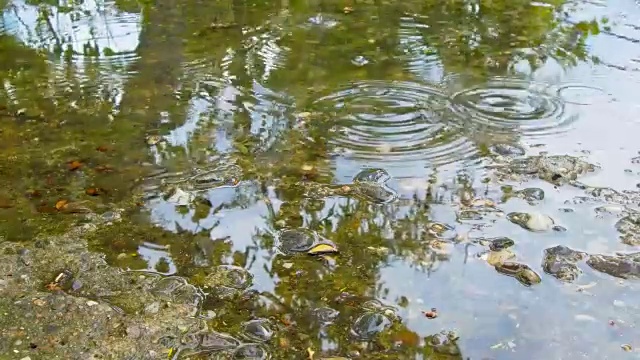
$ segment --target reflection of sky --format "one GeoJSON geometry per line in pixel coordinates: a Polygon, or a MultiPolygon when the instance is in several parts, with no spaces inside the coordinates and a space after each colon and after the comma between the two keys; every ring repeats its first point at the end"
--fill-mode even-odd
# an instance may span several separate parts
{"type": "MultiPolygon", "coordinates": [[[[141,18],[139,14],[127,13],[117,10],[114,2],[103,2],[99,0],[89,0],[74,6],[74,11],[67,13],[61,12],[58,7],[45,7],[50,16],[43,18],[44,8],[27,4],[21,0],[17,0],[8,5],[2,15],[3,26],[0,31],[13,35],[25,44],[34,48],[52,50],[59,44],[65,51],[70,46],[76,54],[83,54],[86,44],[93,49],[98,48],[102,56],[99,58],[74,55],[73,62],[74,74],[78,77],[74,80],[96,82],[95,73],[88,75],[83,72],[92,73],[87,69],[98,67],[103,70],[98,73],[100,89],[94,89],[98,92],[111,94],[116,105],[120,102],[123,96],[124,83],[131,73],[128,67],[137,60],[136,49],[138,45],[141,28],[141,18]],[[104,51],[107,47],[117,54],[106,57],[104,51]]],[[[53,62],[61,68],[56,74],[57,80],[65,82],[66,73],[64,69],[65,62],[53,62]]]]}
{"type": "Polygon", "coordinates": [[[47,7],[46,11],[51,12],[47,20],[40,18],[42,14],[40,7],[26,4],[23,0],[15,0],[5,11],[2,16],[5,23],[5,30],[33,47],[51,49],[58,41],[63,44],[70,44],[76,52],[82,53],[84,44],[88,42],[93,46],[97,45],[100,49],[109,48],[116,52],[131,52],[137,48],[140,29],[140,15],[121,12],[115,8],[115,2],[106,2],[91,0],[83,1],[73,12],[67,13],[62,12],[56,7],[47,7]]]}
{"type": "MultiPolygon", "coordinates": [[[[593,209],[588,207],[569,214],[558,213],[563,201],[579,194],[577,190],[565,188],[560,192],[547,183],[535,182],[524,185],[543,188],[548,195],[544,202],[536,207],[537,211],[552,214],[556,221],[569,228],[566,238],[555,234],[543,236],[524,231],[507,223],[499,223],[483,230],[483,236],[507,236],[516,240],[518,260],[527,264],[544,277],[541,285],[533,291],[518,284],[514,279],[497,274],[493,268],[470,256],[472,264],[463,264],[464,252],[456,247],[453,259],[430,276],[409,267],[407,263],[398,261],[382,270],[381,283],[390,290],[387,298],[391,301],[407,295],[411,305],[404,309],[402,315],[410,327],[422,334],[435,333],[445,326],[449,329],[464,329],[461,339],[462,345],[474,349],[487,347],[487,341],[503,338],[506,343],[516,333],[548,334],[539,350],[544,356],[526,355],[530,358],[559,358],[566,355],[567,349],[580,349],[592,339],[608,339],[611,333],[600,323],[621,316],[609,305],[616,299],[636,303],[637,293],[621,291],[615,280],[601,278],[585,271],[579,283],[599,282],[597,296],[578,300],[565,293],[554,279],[544,274],[540,266],[542,250],[560,243],[598,253],[612,253],[616,251],[629,251],[629,247],[617,242],[618,233],[611,224],[593,221],[593,209]],[[446,320],[426,321],[420,311],[436,307],[446,320]],[[577,321],[583,314],[593,314],[598,321],[577,321]],[[568,333],[581,334],[569,340],[568,333]],[[553,343],[556,336],[562,346],[553,343]],[[496,307],[505,313],[496,313],[496,307]]],[[[602,59],[603,64],[582,63],[573,68],[563,69],[551,61],[535,74],[533,78],[546,83],[567,84],[571,99],[588,105],[566,105],[581,115],[575,127],[567,133],[538,139],[526,145],[543,144],[539,149],[554,154],[569,154],[588,157],[589,161],[602,165],[603,170],[580,179],[587,184],[625,189],[637,189],[639,168],[630,161],[640,150],[637,139],[640,132],[640,105],[637,100],[640,83],[640,64],[632,59],[640,59],[640,29],[629,25],[640,25],[640,9],[630,1],[618,0],[603,6],[588,7],[574,16],[574,21],[605,17],[612,19],[612,33],[627,38],[603,33],[588,40],[589,51],[602,59]]],[[[522,205],[511,201],[502,207],[504,211],[523,211],[522,205]]],[[[601,353],[615,354],[620,349],[612,345],[601,353]]],[[[488,350],[478,356],[494,357],[497,352],[488,350]]],[[[453,212],[449,207],[442,211],[453,212]]]]}
{"type": "Polygon", "coordinates": [[[166,248],[151,243],[145,242],[137,249],[139,255],[148,262],[148,269],[154,269],[159,262],[161,258],[165,258],[168,263],[168,270],[165,274],[173,274],[177,271],[176,267],[171,258],[171,256],[168,252],[166,248]]]}

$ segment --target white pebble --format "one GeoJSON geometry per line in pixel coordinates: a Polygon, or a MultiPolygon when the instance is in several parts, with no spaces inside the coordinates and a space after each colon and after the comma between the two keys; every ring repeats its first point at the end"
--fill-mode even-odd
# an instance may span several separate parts
{"type": "Polygon", "coordinates": [[[584,314],[578,314],[576,315],[575,316],[575,320],[578,321],[591,321],[595,322],[597,320],[592,316],[584,314]]]}

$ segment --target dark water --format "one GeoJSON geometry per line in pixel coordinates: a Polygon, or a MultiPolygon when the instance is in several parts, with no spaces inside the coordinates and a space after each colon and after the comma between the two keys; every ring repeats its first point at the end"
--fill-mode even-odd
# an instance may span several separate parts
{"type": "Polygon", "coordinates": [[[0,239],[27,242],[37,235],[63,233],[90,213],[123,211],[122,220],[86,239],[112,266],[185,278],[204,292],[200,313],[211,315],[209,327],[247,344],[219,350],[209,344],[173,349],[172,354],[182,358],[367,359],[576,359],[636,358],[640,266],[630,258],[617,261],[597,256],[634,253],[640,243],[640,160],[638,140],[640,129],[640,5],[632,0],[563,2],[499,1],[293,1],[81,2],[64,3],[3,1],[0,29],[0,239]],[[558,244],[584,254],[574,261],[554,262],[546,255],[558,244]],[[498,243],[514,245],[497,252],[498,243]]]}

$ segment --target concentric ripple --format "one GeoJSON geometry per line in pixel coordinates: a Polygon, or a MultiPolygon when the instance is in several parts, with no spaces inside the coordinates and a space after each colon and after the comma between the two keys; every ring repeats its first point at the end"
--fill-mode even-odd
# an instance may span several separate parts
{"type": "Polygon", "coordinates": [[[363,160],[405,165],[407,161],[420,161],[432,165],[439,165],[470,158],[476,154],[476,146],[463,136],[461,128],[454,124],[446,123],[444,115],[448,101],[445,95],[438,90],[417,83],[393,81],[368,81],[353,84],[348,88],[317,100],[315,104],[327,111],[336,113],[338,125],[337,133],[332,140],[339,153],[346,157],[363,160]]]}
{"type": "Polygon", "coordinates": [[[466,122],[471,122],[480,126],[479,130],[499,133],[510,132],[517,132],[522,135],[535,137],[564,132],[568,130],[576,117],[567,113],[564,101],[554,93],[548,92],[546,86],[516,79],[496,78],[483,85],[470,88],[454,94],[451,98],[452,110],[466,122]]]}

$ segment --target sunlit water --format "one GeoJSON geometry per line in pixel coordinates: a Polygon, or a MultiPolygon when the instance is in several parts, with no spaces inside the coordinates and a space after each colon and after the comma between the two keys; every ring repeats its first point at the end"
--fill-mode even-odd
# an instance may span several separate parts
{"type": "MultiPolygon", "coordinates": [[[[470,5],[409,4],[393,6],[314,4],[288,8],[285,4],[237,10],[185,6],[185,19],[147,9],[158,31],[146,29],[139,9],[119,9],[115,3],[84,4],[70,13],[15,1],[5,7],[0,30],[26,47],[45,51],[48,74],[33,80],[50,91],[41,112],[68,116],[55,127],[61,132],[71,126],[69,141],[92,149],[107,144],[120,150],[107,162],[142,174],[133,181],[112,179],[101,183],[119,190],[94,211],[103,212],[123,199],[141,193],[141,209],[129,214],[131,224],[154,224],[171,234],[197,234],[190,238],[128,238],[137,253],[135,261],[105,238],[99,246],[117,267],[185,277],[223,265],[243,266],[254,282],[231,288],[245,292],[256,291],[252,312],[212,321],[212,327],[248,343],[265,342],[261,348],[240,347],[226,352],[238,358],[308,358],[307,347],[321,356],[370,359],[440,358],[463,359],[583,359],[638,358],[638,270],[629,264],[626,270],[635,275],[623,280],[578,260],[579,275],[570,281],[557,279],[544,268],[544,250],[560,244],[591,255],[637,252],[640,221],[621,229],[620,220],[635,216],[639,204],[640,164],[638,138],[640,131],[640,5],[631,0],[605,2],[573,2],[553,21],[553,4],[536,3],[480,9],[470,5]],[[576,177],[581,184],[616,189],[606,196],[540,170],[538,176],[501,176],[500,171],[519,159],[540,154],[575,156],[597,167],[576,177]],[[486,240],[500,237],[513,239],[507,260],[528,266],[542,281],[528,286],[490,266],[486,240]],[[526,229],[508,220],[511,213],[541,213],[552,217],[555,228],[526,229]],[[235,326],[254,317],[268,317],[274,336],[253,338],[235,326]],[[282,251],[285,233],[302,227],[307,238],[295,239],[297,251],[282,251]],[[329,254],[314,256],[303,253],[319,245],[334,247],[329,254]],[[59,112],[60,104],[75,110],[92,103],[98,110],[59,112]],[[84,140],[84,122],[94,121],[96,132],[84,140]],[[326,324],[318,325],[318,312],[327,315],[326,324]],[[595,34],[591,25],[572,26],[597,19],[595,34]],[[435,319],[424,315],[433,308],[438,310],[435,319]]],[[[4,73],[3,105],[16,110],[41,102],[28,100],[29,84],[4,73]]],[[[213,291],[201,304],[203,310],[234,309],[234,301],[213,291]]],[[[101,170],[72,181],[70,191],[79,191],[101,179],[101,170]]],[[[36,128],[44,142],[63,154],[66,148],[46,128],[36,128]]],[[[85,155],[93,168],[104,159],[85,155]]],[[[30,148],[36,159],[49,156],[30,148]]],[[[195,356],[188,348],[177,356],[195,356]]],[[[51,196],[74,196],[61,190],[51,196]]]]}

